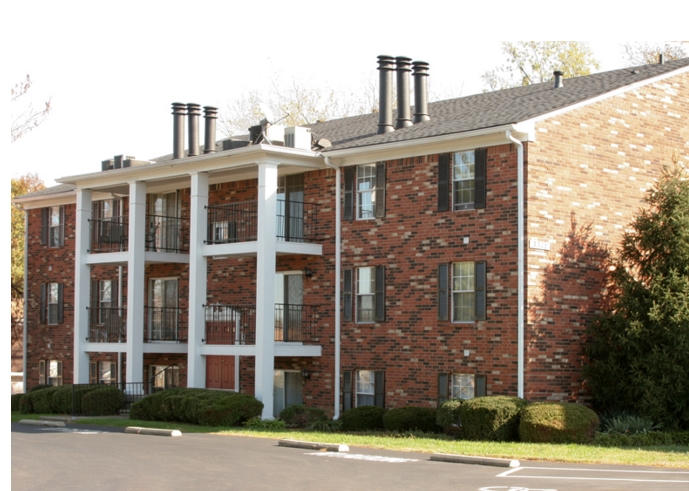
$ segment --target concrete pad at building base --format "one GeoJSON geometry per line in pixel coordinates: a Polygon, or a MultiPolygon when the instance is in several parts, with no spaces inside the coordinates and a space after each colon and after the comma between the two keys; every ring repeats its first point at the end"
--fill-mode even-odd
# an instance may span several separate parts
{"type": "Polygon", "coordinates": [[[148,428],[138,427],[125,427],[125,433],[138,434],[160,436],[167,436],[178,437],[182,436],[182,432],[178,430],[166,429],[148,428]]]}
{"type": "Polygon", "coordinates": [[[281,446],[314,450],[320,450],[332,452],[349,452],[349,447],[345,444],[330,444],[300,441],[289,439],[283,439],[278,441],[278,445],[281,446]]]}
{"type": "Polygon", "coordinates": [[[473,456],[468,456],[445,454],[432,454],[430,460],[435,461],[439,461],[457,463],[481,465],[485,465],[501,467],[517,467],[521,464],[516,460],[473,456]]]}
{"type": "Polygon", "coordinates": [[[65,427],[65,423],[61,421],[34,420],[26,419],[21,421],[20,419],[19,424],[35,426],[56,427],[65,427]]]}

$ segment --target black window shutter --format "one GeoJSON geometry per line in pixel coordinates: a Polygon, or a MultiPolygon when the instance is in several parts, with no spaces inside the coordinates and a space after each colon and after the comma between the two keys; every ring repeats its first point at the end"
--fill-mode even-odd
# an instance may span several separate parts
{"type": "Polygon", "coordinates": [[[344,220],[354,220],[354,184],[356,167],[346,167],[344,170],[344,220]]]}
{"type": "Polygon", "coordinates": [[[63,300],[64,302],[63,288],[63,284],[58,284],[58,321],[57,319],[58,324],[59,324],[63,323],[64,309],[63,300]]]}
{"type": "Polygon", "coordinates": [[[385,217],[385,205],[386,185],[385,162],[380,162],[376,164],[376,189],[375,193],[376,203],[376,210],[375,214],[376,218],[381,218],[385,217]]]}
{"type": "Polygon", "coordinates": [[[47,285],[42,283],[40,293],[40,323],[44,324],[46,323],[47,303],[47,285]]]}
{"type": "Polygon", "coordinates": [[[447,321],[449,318],[449,296],[448,292],[449,284],[449,279],[448,275],[449,271],[449,265],[446,263],[438,265],[438,320],[443,321],[447,321]]]}
{"type": "Polygon", "coordinates": [[[345,371],[343,374],[343,411],[346,411],[352,408],[352,371],[345,371]]]}
{"type": "Polygon", "coordinates": [[[60,206],[59,211],[60,226],[59,233],[60,235],[59,240],[59,244],[60,246],[64,246],[65,238],[65,208],[64,206],[60,206]]]}
{"type": "Polygon", "coordinates": [[[385,408],[385,399],[384,397],[385,393],[385,389],[384,378],[385,372],[381,371],[375,371],[374,388],[374,405],[378,407],[385,408]]]}
{"type": "Polygon", "coordinates": [[[475,265],[475,320],[486,320],[487,301],[486,294],[486,275],[487,266],[485,261],[477,261],[475,265]]]}
{"type": "Polygon", "coordinates": [[[450,183],[450,154],[446,153],[439,155],[438,170],[438,212],[449,211],[450,183]]]}
{"type": "Polygon", "coordinates": [[[95,362],[91,362],[90,365],[90,372],[89,383],[92,384],[97,384],[98,382],[98,364],[95,362]]]}
{"type": "Polygon", "coordinates": [[[487,148],[475,149],[475,197],[474,208],[477,209],[486,207],[486,197],[487,189],[486,184],[487,162],[487,148]]]}
{"type": "Polygon", "coordinates": [[[440,407],[444,402],[448,400],[449,395],[448,374],[446,373],[440,373],[438,376],[438,407],[440,407]]]}
{"type": "Polygon", "coordinates": [[[99,280],[92,280],[91,283],[90,313],[90,320],[91,324],[98,324],[99,312],[98,306],[99,306],[99,280]]]}
{"type": "Polygon", "coordinates": [[[375,273],[375,321],[385,321],[385,266],[377,266],[375,273]]]}
{"type": "Polygon", "coordinates": [[[353,319],[352,295],[353,281],[353,269],[345,269],[343,272],[344,285],[343,294],[343,304],[344,320],[349,321],[353,319]]]}
{"type": "Polygon", "coordinates": [[[43,385],[44,384],[45,384],[47,379],[46,374],[47,365],[46,360],[39,360],[39,384],[43,385]]]}
{"type": "Polygon", "coordinates": [[[119,306],[118,302],[119,298],[118,287],[118,280],[116,279],[111,281],[111,307],[117,307],[119,306]]]}
{"type": "Polygon", "coordinates": [[[475,397],[481,397],[486,396],[486,375],[475,375],[475,397]]]}
{"type": "Polygon", "coordinates": [[[42,208],[41,211],[41,225],[40,244],[45,246],[48,242],[48,234],[49,224],[48,226],[49,218],[49,214],[50,208],[42,208]]]}

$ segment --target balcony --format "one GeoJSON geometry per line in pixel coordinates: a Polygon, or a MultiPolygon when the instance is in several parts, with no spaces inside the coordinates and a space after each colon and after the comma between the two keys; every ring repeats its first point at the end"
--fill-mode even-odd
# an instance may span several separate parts
{"type": "MultiPolygon", "coordinates": [[[[258,223],[257,201],[250,201],[217,205],[207,206],[208,218],[208,230],[206,244],[222,244],[253,241],[257,241],[258,223]]],[[[278,200],[276,215],[276,235],[278,240],[290,242],[313,242],[318,240],[318,204],[278,200]]]]}
{"type": "Polygon", "coordinates": [[[103,253],[122,252],[128,250],[128,222],[124,216],[119,216],[103,219],[90,219],[90,247],[88,252],[93,253],[103,253]]]}
{"type": "Polygon", "coordinates": [[[175,307],[155,307],[145,306],[144,331],[144,338],[145,342],[169,342],[186,343],[188,340],[188,310],[175,307]]]}
{"type": "MultiPolygon", "coordinates": [[[[189,253],[189,220],[180,218],[154,215],[146,215],[146,226],[145,249],[150,252],[189,253]]],[[[128,251],[128,217],[122,216],[103,219],[90,219],[90,253],[107,253],[128,251]]]]}
{"type": "MultiPolygon", "coordinates": [[[[252,345],[256,343],[256,308],[252,305],[211,304],[205,306],[206,329],[204,340],[206,344],[252,345]]],[[[279,342],[293,342],[308,343],[312,341],[313,328],[316,322],[318,306],[275,304],[275,326],[274,341],[279,342]]]]}
{"type": "Polygon", "coordinates": [[[89,336],[87,340],[94,343],[111,343],[126,342],[127,338],[126,319],[127,315],[126,308],[122,307],[97,307],[89,309],[89,336]]]}

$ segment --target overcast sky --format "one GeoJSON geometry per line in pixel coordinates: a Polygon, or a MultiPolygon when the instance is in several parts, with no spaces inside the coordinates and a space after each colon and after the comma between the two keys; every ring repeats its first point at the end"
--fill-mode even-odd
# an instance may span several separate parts
{"type": "Polygon", "coordinates": [[[34,171],[50,186],[59,177],[99,171],[101,161],[121,153],[146,160],[172,152],[171,102],[191,102],[222,107],[235,96],[263,86],[272,79],[353,90],[376,78],[376,58],[378,54],[403,55],[430,63],[430,86],[433,91],[465,95],[481,92],[481,73],[503,62],[499,41],[563,39],[588,40],[604,71],[623,67],[619,43],[628,39],[652,39],[678,32],[689,15],[685,2],[497,2],[402,2],[327,2],[140,2],[37,2],[25,0],[21,2],[0,2],[5,40],[3,69],[5,84],[10,87],[30,73],[33,84],[29,96],[36,106],[51,97],[52,112],[41,126],[9,146],[9,157],[4,163],[13,178],[34,171]],[[663,26],[644,26],[645,22],[663,20],[663,26]]]}

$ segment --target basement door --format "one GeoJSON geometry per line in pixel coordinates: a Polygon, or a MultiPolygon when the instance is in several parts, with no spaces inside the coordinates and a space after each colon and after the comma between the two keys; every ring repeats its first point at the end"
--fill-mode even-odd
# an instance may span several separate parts
{"type": "Polygon", "coordinates": [[[212,356],[206,356],[206,388],[213,389],[235,390],[235,356],[230,356],[214,355],[212,356]]]}

